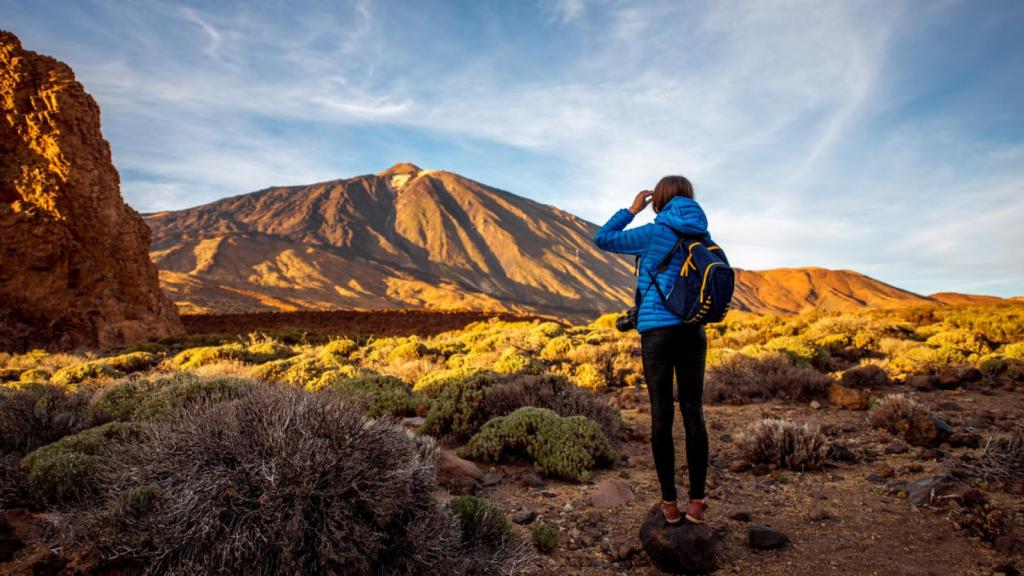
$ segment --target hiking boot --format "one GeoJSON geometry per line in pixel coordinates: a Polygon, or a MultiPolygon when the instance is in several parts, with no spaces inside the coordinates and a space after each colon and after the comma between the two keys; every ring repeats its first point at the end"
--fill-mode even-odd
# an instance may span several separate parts
{"type": "Polygon", "coordinates": [[[674,501],[662,501],[661,505],[661,509],[666,521],[670,524],[676,524],[680,523],[682,519],[680,513],[677,502],[673,500],[674,501]]]}
{"type": "Polygon", "coordinates": [[[695,524],[700,524],[704,522],[704,518],[705,512],[708,508],[703,499],[697,499],[689,498],[685,516],[687,520],[695,524]]]}

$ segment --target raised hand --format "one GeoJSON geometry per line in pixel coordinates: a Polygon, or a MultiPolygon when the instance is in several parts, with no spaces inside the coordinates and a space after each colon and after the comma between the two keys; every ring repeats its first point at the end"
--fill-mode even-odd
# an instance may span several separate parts
{"type": "Polygon", "coordinates": [[[643,190],[636,195],[631,206],[630,205],[629,211],[636,214],[645,209],[648,204],[653,200],[653,192],[649,190],[643,190]]]}

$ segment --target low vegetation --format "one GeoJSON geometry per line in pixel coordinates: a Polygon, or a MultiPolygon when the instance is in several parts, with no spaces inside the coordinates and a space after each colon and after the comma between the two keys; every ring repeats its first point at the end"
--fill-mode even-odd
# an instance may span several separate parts
{"type": "Polygon", "coordinates": [[[798,424],[784,420],[767,418],[751,423],[737,439],[737,444],[744,456],[752,462],[770,464],[796,470],[819,468],[824,462],[827,451],[826,439],[820,431],[805,424],[798,424]]]}
{"type": "MultiPolygon", "coordinates": [[[[558,547],[559,528],[541,522],[528,537],[488,501],[470,497],[448,498],[436,490],[436,441],[480,462],[525,462],[544,475],[574,482],[587,482],[596,468],[615,465],[620,444],[646,432],[625,424],[617,408],[645,407],[638,333],[614,330],[615,313],[580,327],[540,320],[479,320],[455,330],[425,329],[415,335],[391,331],[331,338],[295,330],[239,336],[190,336],[163,339],[104,354],[0,353],[0,498],[41,509],[67,512],[76,544],[119,558],[142,573],[234,572],[328,572],[345,565],[351,573],[411,572],[442,564],[456,574],[508,573],[533,549],[547,553],[558,547]],[[298,513],[305,505],[323,512],[312,517],[298,513]]],[[[903,391],[945,387],[1020,390],[1024,383],[1024,306],[996,305],[773,317],[734,313],[724,322],[709,326],[705,403],[778,402],[861,409],[871,406],[867,423],[917,446],[936,446],[950,428],[903,391]]],[[[753,423],[735,442],[744,460],[803,471],[819,468],[825,460],[825,438],[816,428],[770,418],[753,423]]],[[[992,483],[1020,484],[1024,460],[1019,432],[989,440],[974,459],[961,462],[960,474],[992,483]]]]}

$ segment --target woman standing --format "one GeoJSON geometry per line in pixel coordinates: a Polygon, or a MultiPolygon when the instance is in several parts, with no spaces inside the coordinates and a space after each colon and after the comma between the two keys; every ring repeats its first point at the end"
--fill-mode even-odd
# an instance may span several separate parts
{"type": "Polygon", "coordinates": [[[702,524],[707,506],[704,501],[709,448],[703,410],[703,383],[707,344],[704,328],[699,324],[685,324],[681,318],[666,308],[656,288],[667,294],[677,278],[686,252],[680,249],[660,275],[656,268],[674,246],[679,235],[698,236],[710,242],[704,212],[694,199],[692,184],[684,176],[665,176],[652,191],[645,190],[637,194],[630,208],[617,211],[595,235],[594,242],[602,250],[640,256],[638,267],[638,301],[637,326],[641,339],[643,368],[651,405],[651,444],[662,497],[661,508],[667,522],[674,524],[681,521],[675,481],[675,451],[672,433],[674,413],[673,373],[676,379],[685,433],[685,443],[689,482],[688,499],[685,515],[690,522],[702,524]],[[653,222],[628,230],[623,230],[650,203],[657,216],[653,222]],[[657,282],[654,292],[650,294],[653,282],[657,282]]]}

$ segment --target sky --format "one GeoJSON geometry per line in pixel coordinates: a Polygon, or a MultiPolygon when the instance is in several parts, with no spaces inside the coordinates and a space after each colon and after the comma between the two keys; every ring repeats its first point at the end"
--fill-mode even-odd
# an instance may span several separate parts
{"type": "Polygon", "coordinates": [[[0,0],[0,28],[17,33],[26,48],[65,60],[101,106],[104,135],[110,142],[126,202],[143,212],[185,208],[271,186],[305,184],[381,171],[398,161],[442,169],[557,207],[599,224],[665,175],[682,173],[692,180],[713,234],[736,266],[751,269],[803,266],[852,269],[920,294],[951,291],[1013,296],[1024,294],[1024,2],[1015,0],[957,1],[616,1],[612,0],[243,2],[0,0]]]}

